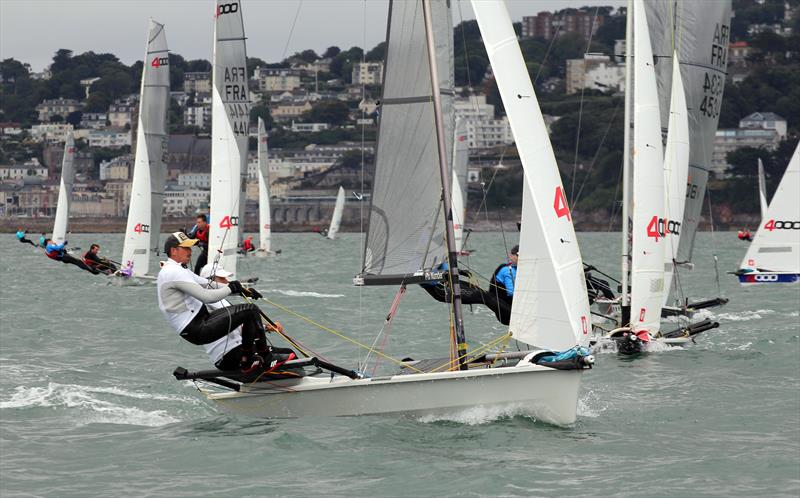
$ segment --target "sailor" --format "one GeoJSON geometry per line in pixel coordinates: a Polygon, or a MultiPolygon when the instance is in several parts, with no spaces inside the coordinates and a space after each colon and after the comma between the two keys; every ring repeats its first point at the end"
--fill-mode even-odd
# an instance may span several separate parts
{"type": "Polygon", "coordinates": [[[114,274],[117,270],[116,264],[115,266],[113,262],[99,256],[100,245],[96,244],[91,244],[90,249],[83,255],[83,260],[86,265],[96,269],[105,274],[114,274]]]}
{"type": "Polygon", "coordinates": [[[243,241],[242,246],[242,252],[245,253],[256,251],[253,242],[253,237],[254,236],[250,235],[243,241]]]}
{"type": "Polygon", "coordinates": [[[47,239],[46,234],[45,232],[42,232],[38,243],[39,247],[44,248],[46,247],[46,243],[47,239]]]}
{"type": "Polygon", "coordinates": [[[35,247],[36,247],[36,244],[32,241],[26,238],[26,231],[22,228],[24,227],[18,227],[18,231],[16,233],[16,237],[20,243],[27,243],[35,247]]]}
{"type": "Polygon", "coordinates": [[[508,262],[498,267],[495,271],[491,280],[490,288],[494,288],[500,298],[509,302],[513,300],[515,279],[516,279],[519,246],[515,245],[511,250],[509,254],[508,262]]]}
{"type": "Polygon", "coordinates": [[[208,257],[209,233],[209,229],[207,216],[204,214],[200,214],[196,216],[196,223],[193,227],[187,234],[190,238],[198,240],[198,246],[201,250],[195,265],[194,270],[195,274],[199,274],[200,270],[206,265],[208,257]]]}
{"type": "Polygon", "coordinates": [[[235,279],[226,285],[204,279],[190,271],[187,267],[191,260],[192,247],[199,242],[180,232],[175,232],[166,238],[164,252],[169,256],[158,274],[157,287],[159,307],[172,328],[183,338],[193,344],[206,346],[226,337],[241,326],[238,360],[238,367],[242,373],[248,374],[277,366],[282,362],[293,358],[275,354],[267,342],[259,308],[255,304],[249,303],[226,306],[220,303],[216,309],[210,309],[205,305],[218,303],[231,294],[236,294],[255,299],[263,297],[254,289],[246,289],[235,279]]]}
{"type": "Polygon", "coordinates": [[[96,275],[100,273],[98,270],[87,265],[82,261],[74,257],[67,253],[65,247],[69,242],[65,241],[61,244],[57,244],[51,239],[46,239],[45,244],[45,253],[48,258],[59,261],[66,264],[72,264],[82,269],[90,272],[96,275]]]}
{"type": "Polygon", "coordinates": [[[752,237],[751,232],[746,227],[745,229],[739,230],[737,234],[737,235],[740,240],[747,241],[752,241],[752,237]]]}

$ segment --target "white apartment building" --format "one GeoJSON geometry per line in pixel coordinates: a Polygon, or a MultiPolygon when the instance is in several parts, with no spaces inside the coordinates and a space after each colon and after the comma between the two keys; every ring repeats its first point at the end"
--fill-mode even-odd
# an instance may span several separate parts
{"type": "Polygon", "coordinates": [[[329,123],[297,123],[292,120],[291,131],[296,132],[307,133],[324,131],[329,129],[330,127],[329,123]]]}
{"type": "Polygon", "coordinates": [[[62,142],[66,141],[66,137],[68,133],[73,131],[73,125],[61,123],[45,123],[47,124],[32,125],[30,133],[32,138],[39,141],[44,140],[62,142]]]}
{"type": "Polygon", "coordinates": [[[206,207],[210,199],[210,191],[192,188],[187,188],[171,185],[166,187],[164,195],[164,212],[166,215],[175,214],[190,214],[196,212],[199,208],[206,207]]]}
{"type": "Polygon", "coordinates": [[[775,130],[763,129],[756,128],[752,129],[747,129],[739,128],[737,129],[721,129],[716,131],[711,165],[711,169],[717,176],[724,176],[726,171],[730,166],[727,161],[727,154],[742,147],[764,148],[768,150],[775,150],[781,138],[775,130]]]}
{"type": "Polygon", "coordinates": [[[624,91],[625,71],[625,65],[613,62],[609,56],[601,54],[585,54],[583,59],[571,59],[566,61],[566,94],[576,93],[582,89],[592,89],[604,91],[612,90],[619,91],[624,91]]]}
{"type": "Polygon", "coordinates": [[[185,108],[183,114],[184,126],[195,126],[199,128],[206,128],[211,126],[211,109],[210,105],[200,105],[198,106],[190,106],[185,108]]]}
{"type": "Polygon", "coordinates": [[[48,169],[44,166],[40,164],[36,158],[21,165],[6,165],[0,166],[0,180],[20,180],[26,177],[34,176],[44,179],[48,179],[48,169]]]}
{"type": "Polygon", "coordinates": [[[90,148],[91,147],[117,148],[127,146],[131,146],[132,142],[132,134],[130,130],[126,131],[102,130],[92,130],[89,134],[88,139],[90,148]]]}
{"type": "Polygon", "coordinates": [[[278,92],[291,91],[300,87],[301,83],[300,72],[292,69],[282,68],[265,68],[257,67],[254,71],[254,78],[258,83],[259,90],[263,92],[278,92]]]}
{"type": "Polygon", "coordinates": [[[178,185],[185,188],[206,189],[210,189],[210,173],[182,173],[178,175],[178,185]]]}
{"type": "Polygon", "coordinates": [[[454,103],[456,118],[466,121],[467,133],[467,139],[470,149],[479,149],[514,143],[508,119],[504,116],[499,119],[494,119],[494,106],[486,103],[485,95],[472,95],[467,98],[457,98],[454,103]]]}
{"type": "Polygon", "coordinates": [[[38,120],[41,122],[48,122],[52,117],[57,115],[66,118],[69,114],[82,108],[82,104],[78,101],[73,99],[58,98],[56,99],[47,99],[36,106],[36,110],[38,113],[38,120]]]}
{"type": "Polygon", "coordinates": [[[133,156],[128,154],[111,159],[111,160],[101,162],[99,168],[99,179],[102,181],[124,181],[129,179],[133,164],[133,156]]]}
{"type": "Polygon", "coordinates": [[[773,130],[783,140],[787,134],[787,121],[777,114],[770,112],[755,112],[740,120],[739,124],[739,128],[744,129],[758,129],[773,130]]]}
{"type": "Polygon", "coordinates": [[[132,127],[133,117],[138,114],[138,98],[119,99],[109,106],[108,115],[108,121],[110,122],[110,126],[119,128],[132,127]]]}
{"type": "Polygon", "coordinates": [[[378,85],[382,84],[382,78],[384,69],[383,62],[365,62],[354,64],[352,70],[352,83],[355,85],[378,85]]]}

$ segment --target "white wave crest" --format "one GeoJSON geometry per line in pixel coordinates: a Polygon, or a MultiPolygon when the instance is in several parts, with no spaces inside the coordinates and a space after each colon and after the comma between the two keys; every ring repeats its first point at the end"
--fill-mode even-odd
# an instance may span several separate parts
{"type": "Polygon", "coordinates": [[[748,310],[739,312],[723,313],[715,316],[716,320],[735,321],[746,321],[762,319],[764,314],[774,313],[773,310],[766,309],[754,310],[756,311],[748,310]]]}
{"type": "Polygon", "coordinates": [[[469,407],[446,413],[424,415],[416,418],[421,422],[426,423],[432,423],[442,421],[449,421],[472,426],[490,423],[500,419],[518,416],[525,416],[537,419],[537,417],[532,413],[530,408],[521,404],[513,404],[500,406],[493,405],[469,407]]]}
{"type": "Polygon", "coordinates": [[[7,400],[0,402],[0,409],[43,407],[62,407],[90,412],[80,417],[81,425],[92,423],[107,423],[156,427],[180,421],[162,410],[147,411],[138,407],[114,402],[114,400],[100,399],[102,395],[118,398],[160,400],[173,400],[177,398],[145,393],[128,391],[117,388],[65,385],[51,382],[45,387],[32,387],[18,386],[15,391],[7,400]]]}
{"type": "Polygon", "coordinates": [[[341,294],[326,294],[308,291],[303,291],[285,290],[277,289],[273,291],[281,294],[293,297],[307,297],[330,298],[338,298],[345,296],[341,294]]]}

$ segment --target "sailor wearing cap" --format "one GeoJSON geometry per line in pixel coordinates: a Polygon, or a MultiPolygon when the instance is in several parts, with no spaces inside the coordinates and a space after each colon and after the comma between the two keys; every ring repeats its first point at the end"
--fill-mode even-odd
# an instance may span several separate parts
{"type": "MultiPolygon", "coordinates": [[[[191,260],[192,248],[199,240],[189,238],[184,232],[176,232],[167,237],[164,248],[168,258],[160,270],[157,281],[159,307],[172,328],[184,339],[196,345],[204,345],[218,367],[232,368],[230,358],[225,362],[226,354],[238,351],[238,365],[243,373],[250,373],[272,366],[275,360],[266,338],[259,308],[251,303],[228,305],[221,303],[227,295],[236,294],[257,299],[263,296],[254,289],[245,289],[236,279],[226,283],[208,281],[193,273],[187,266],[191,260]],[[240,329],[237,340],[229,336],[236,336],[236,329],[240,329]]],[[[222,270],[225,279],[234,275],[222,270]]],[[[207,273],[210,278],[213,268],[212,264],[207,273]]]]}

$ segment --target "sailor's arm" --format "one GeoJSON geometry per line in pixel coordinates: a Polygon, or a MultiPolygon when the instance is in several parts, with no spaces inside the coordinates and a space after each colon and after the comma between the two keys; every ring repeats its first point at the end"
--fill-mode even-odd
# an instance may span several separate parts
{"type": "Polygon", "coordinates": [[[196,283],[190,282],[177,281],[172,283],[172,286],[176,289],[195,298],[196,299],[204,303],[214,303],[223,299],[231,294],[231,289],[227,286],[214,289],[207,289],[196,283]]]}

